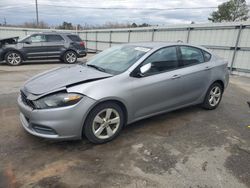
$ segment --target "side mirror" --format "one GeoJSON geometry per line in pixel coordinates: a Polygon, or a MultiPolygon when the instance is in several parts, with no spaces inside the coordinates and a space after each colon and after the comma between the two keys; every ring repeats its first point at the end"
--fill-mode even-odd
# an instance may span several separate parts
{"type": "Polygon", "coordinates": [[[149,64],[146,64],[141,67],[140,68],[140,75],[143,76],[146,72],[150,70],[152,65],[150,64],[152,63],[147,63],[149,64]]]}
{"type": "Polygon", "coordinates": [[[26,42],[25,40],[25,44],[31,44],[31,41],[27,40],[26,42]]]}

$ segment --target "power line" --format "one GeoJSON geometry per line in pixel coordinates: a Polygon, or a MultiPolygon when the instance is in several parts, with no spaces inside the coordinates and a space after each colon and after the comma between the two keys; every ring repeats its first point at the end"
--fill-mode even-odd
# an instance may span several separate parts
{"type": "MultiPolygon", "coordinates": [[[[210,9],[214,9],[219,8],[214,6],[204,7],[181,7],[163,8],[150,8],[132,7],[101,7],[83,6],[72,6],[62,5],[44,4],[39,4],[39,6],[43,6],[59,8],[71,8],[75,9],[75,8],[95,10],[141,10],[160,11],[164,11],[181,10],[197,10],[210,9]]],[[[14,7],[5,6],[7,7],[1,7],[0,10],[8,9],[17,8],[17,6],[12,6],[14,7]]],[[[27,4],[23,7],[27,6],[29,6],[32,4],[27,4]]]]}
{"type": "Polygon", "coordinates": [[[76,8],[91,9],[96,10],[94,9],[101,10],[149,10],[153,11],[166,10],[185,10],[202,9],[212,9],[219,8],[214,6],[206,7],[181,7],[165,8],[148,8],[132,7],[97,7],[81,6],[70,6],[60,5],[44,4],[40,4],[40,6],[45,6],[67,8],[76,8]]]}

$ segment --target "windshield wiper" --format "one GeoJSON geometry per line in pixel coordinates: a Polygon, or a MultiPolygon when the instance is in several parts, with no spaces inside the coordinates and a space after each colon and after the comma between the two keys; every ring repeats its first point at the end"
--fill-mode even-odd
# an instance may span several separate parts
{"type": "Polygon", "coordinates": [[[87,66],[92,67],[102,72],[106,72],[107,71],[103,68],[92,64],[86,64],[87,66]]]}

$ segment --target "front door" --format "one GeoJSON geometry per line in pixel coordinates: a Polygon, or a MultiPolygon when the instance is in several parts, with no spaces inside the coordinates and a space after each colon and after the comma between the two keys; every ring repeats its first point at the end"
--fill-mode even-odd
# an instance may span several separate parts
{"type": "Polygon", "coordinates": [[[138,78],[131,78],[132,90],[132,101],[134,112],[133,112],[135,120],[143,117],[149,115],[170,109],[180,102],[178,100],[182,95],[182,85],[180,81],[180,71],[178,68],[178,61],[176,47],[172,45],[172,47],[163,48],[155,52],[144,61],[141,66],[151,63],[151,69],[147,72],[142,77],[138,78]]]}
{"type": "Polygon", "coordinates": [[[28,60],[29,59],[35,59],[46,58],[47,56],[46,48],[41,44],[45,41],[45,38],[43,34],[34,34],[32,35],[24,41],[23,45],[23,49],[24,53],[28,60]]]}

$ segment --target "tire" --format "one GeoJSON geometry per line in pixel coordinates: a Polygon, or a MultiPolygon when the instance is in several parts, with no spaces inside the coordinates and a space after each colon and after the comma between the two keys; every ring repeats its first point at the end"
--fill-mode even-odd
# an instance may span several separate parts
{"type": "Polygon", "coordinates": [[[73,64],[77,62],[77,56],[76,52],[75,52],[71,50],[70,51],[66,51],[63,57],[63,61],[66,63],[71,64],[73,64]]]}
{"type": "Polygon", "coordinates": [[[23,60],[22,55],[18,52],[14,51],[11,51],[7,52],[5,56],[5,60],[7,64],[13,66],[17,66],[21,64],[23,60]]]}
{"type": "Polygon", "coordinates": [[[222,85],[216,82],[217,83],[212,84],[209,88],[206,94],[206,96],[202,105],[203,107],[204,108],[208,110],[212,110],[217,108],[220,103],[221,99],[222,99],[223,91],[222,85]]]}
{"type": "Polygon", "coordinates": [[[118,104],[111,102],[106,102],[99,105],[98,105],[92,110],[91,111],[86,119],[83,130],[85,135],[89,141],[96,144],[100,144],[105,143],[114,139],[120,132],[121,131],[124,124],[124,113],[120,106],[118,104]]]}

